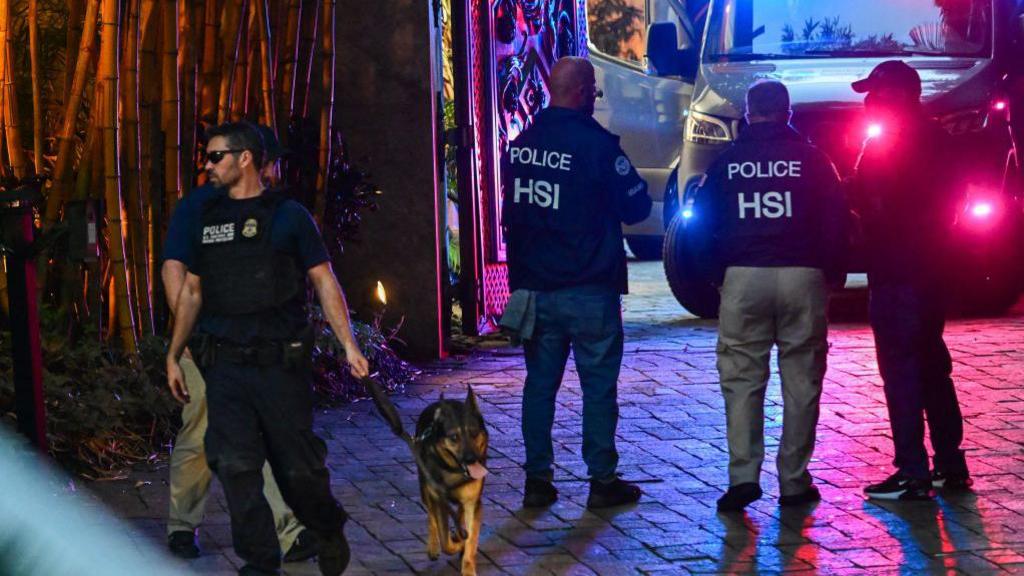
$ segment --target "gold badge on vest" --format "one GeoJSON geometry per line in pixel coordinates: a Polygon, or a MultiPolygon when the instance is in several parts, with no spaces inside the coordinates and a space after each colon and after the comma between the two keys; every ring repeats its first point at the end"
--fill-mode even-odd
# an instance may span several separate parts
{"type": "Polygon", "coordinates": [[[257,219],[253,218],[249,218],[244,222],[243,229],[241,233],[243,237],[247,238],[251,238],[255,237],[258,233],[258,223],[257,219]]]}

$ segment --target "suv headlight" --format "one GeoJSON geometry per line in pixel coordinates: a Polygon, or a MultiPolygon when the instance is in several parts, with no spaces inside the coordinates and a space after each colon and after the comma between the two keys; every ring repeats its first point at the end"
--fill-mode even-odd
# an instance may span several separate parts
{"type": "Polygon", "coordinates": [[[728,126],[724,121],[712,116],[690,110],[686,124],[685,137],[686,141],[695,143],[710,144],[722,143],[731,141],[732,137],[728,126]]]}

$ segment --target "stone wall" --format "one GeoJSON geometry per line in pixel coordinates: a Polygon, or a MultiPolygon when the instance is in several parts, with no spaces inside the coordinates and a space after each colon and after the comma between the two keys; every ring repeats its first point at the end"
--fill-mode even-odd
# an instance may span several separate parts
{"type": "Polygon", "coordinates": [[[336,265],[339,277],[358,319],[368,320],[377,306],[374,297],[377,280],[383,281],[388,293],[387,323],[393,323],[404,316],[406,322],[399,335],[408,344],[405,354],[416,359],[441,355],[439,255],[440,214],[437,188],[434,75],[434,35],[432,3],[426,0],[339,0],[335,34],[337,39],[335,125],[343,130],[354,162],[370,171],[372,180],[383,191],[378,212],[368,214],[361,228],[362,243],[346,245],[344,257],[336,265]]]}

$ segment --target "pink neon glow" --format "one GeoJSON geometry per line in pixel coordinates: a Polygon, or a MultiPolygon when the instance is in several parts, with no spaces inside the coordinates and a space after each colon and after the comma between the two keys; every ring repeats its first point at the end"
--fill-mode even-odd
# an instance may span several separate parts
{"type": "Polygon", "coordinates": [[[875,138],[881,135],[883,131],[883,127],[879,124],[870,124],[867,129],[867,134],[868,138],[875,138]]]}
{"type": "Polygon", "coordinates": [[[1007,107],[1007,102],[1004,100],[998,100],[993,103],[993,109],[997,111],[1004,111],[1007,107]]]}

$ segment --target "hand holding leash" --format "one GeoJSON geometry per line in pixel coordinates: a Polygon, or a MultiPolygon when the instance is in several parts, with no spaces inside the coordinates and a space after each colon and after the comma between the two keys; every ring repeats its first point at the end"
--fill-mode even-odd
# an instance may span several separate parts
{"type": "Polygon", "coordinates": [[[357,344],[353,343],[344,345],[346,359],[350,366],[350,371],[356,378],[365,379],[369,377],[369,362],[362,353],[357,344]]]}

